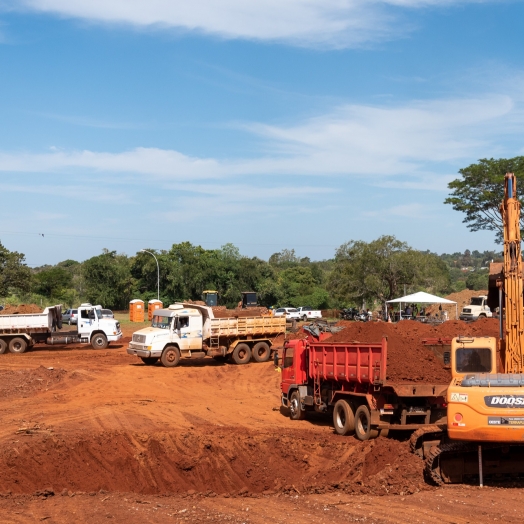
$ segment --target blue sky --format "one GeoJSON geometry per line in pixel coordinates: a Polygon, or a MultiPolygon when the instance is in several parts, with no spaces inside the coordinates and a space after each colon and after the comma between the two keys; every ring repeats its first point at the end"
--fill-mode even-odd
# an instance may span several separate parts
{"type": "Polygon", "coordinates": [[[177,2],[173,0],[0,0],[0,240],[7,248],[25,253],[28,264],[35,266],[71,258],[83,261],[107,248],[132,255],[142,248],[166,249],[185,240],[213,249],[231,241],[246,255],[266,258],[285,247],[316,260],[332,257],[337,247],[348,240],[371,240],[389,233],[417,248],[440,253],[468,249],[494,249],[492,233],[470,233],[462,223],[462,216],[444,204],[448,182],[457,177],[457,170],[483,158],[523,155],[524,77],[522,24],[524,9],[523,1],[369,0],[261,0],[249,3],[239,0],[177,2]]]}

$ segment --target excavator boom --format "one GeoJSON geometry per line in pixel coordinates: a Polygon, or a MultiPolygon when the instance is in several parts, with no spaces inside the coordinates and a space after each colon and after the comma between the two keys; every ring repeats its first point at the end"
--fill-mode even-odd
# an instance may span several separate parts
{"type": "Polygon", "coordinates": [[[500,353],[504,366],[505,373],[522,373],[524,369],[523,351],[524,343],[524,318],[523,285],[520,222],[520,204],[516,192],[516,180],[514,174],[508,173],[505,177],[505,196],[500,208],[504,229],[504,258],[503,283],[505,295],[504,339],[500,341],[500,353]]]}

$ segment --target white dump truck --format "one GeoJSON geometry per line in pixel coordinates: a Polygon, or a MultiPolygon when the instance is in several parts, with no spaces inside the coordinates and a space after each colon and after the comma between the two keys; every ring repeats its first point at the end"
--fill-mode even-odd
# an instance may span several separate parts
{"type": "Polygon", "coordinates": [[[127,350],[128,354],[137,356],[148,366],[160,361],[165,368],[177,366],[181,358],[201,358],[207,356],[222,359],[229,357],[237,364],[247,364],[252,358],[258,362],[267,362],[271,355],[271,348],[276,337],[286,333],[286,319],[266,316],[215,318],[211,307],[193,304],[177,303],[166,308],[155,311],[151,326],[135,332],[127,350]]]}
{"type": "Polygon", "coordinates": [[[60,345],[76,343],[90,343],[94,349],[105,349],[110,342],[118,341],[122,336],[119,322],[109,318],[102,318],[101,306],[93,306],[89,304],[82,304],[78,309],[78,326],[76,331],[58,331],[62,328],[61,313],[61,305],[46,307],[42,313],[32,314],[22,314],[0,315],[0,355],[8,349],[13,353],[22,353],[35,344],[45,344],[60,345]]]}
{"type": "Polygon", "coordinates": [[[479,318],[492,318],[492,313],[489,306],[487,304],[487,296],[484,295],[480,296],[471,298],[470,305],[464,306],[459,316],[459,319],[469,321],[476,320],[479,318]]]}

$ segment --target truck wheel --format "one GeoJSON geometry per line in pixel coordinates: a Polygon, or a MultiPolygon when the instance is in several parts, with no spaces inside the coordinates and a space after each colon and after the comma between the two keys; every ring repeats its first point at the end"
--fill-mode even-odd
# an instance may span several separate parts
{"type": "Polygon", "coordinates": [[[377,437],[380,432],[376,429],[371,429],[371,415],[369,409],[366,405],[362,405],[357,408],[355,415],[355,435],[359,440],[364,441],[377,437]]]}
{"type": "Polygon", "coordinates": [[[250,361],[251,357],[251,350],[249,346],[245,343],[241,343],[236,346],[232,354],[232,358],[235,364],[246,364],[250,361]]]}
{"type": "Polygon", "coordinates": [[[269,344],[265,342],[259,342],[254,346],[252,351],[253,357],[256,362],[267,362],[270,357],[270,353],[271,353],[269,344]]]}
{"type": "Polygon", "coordinates": [[[180,352],[178,348],[174,346],[170,346],[165,348],[162,354],[161,358],[161,362],[164,367],[173,367],[177,366],[180,360],[180,352]]]}
{"type": "Polygon", "coordinates": [[[2,354],[6,352],[8,345],[5,340],[1,339],[0,340],[0,354],[2,354]]]}
{"type": "Polygon", "coordinates": [[[479,320],[481,318],[486,318],[486,315],[484,314],[479,314],[478,316],[479,320]]]}
{"type": "Polygon", "coordinates": [[[14,337],[9,343],[9,351],[12,353],[22,353],[26,351],[27,347],[27,342],[25,339],[18,337],[14,337]]]}
{"type": "Polygon", "coordinates": [[[292,394],[290,400],[289,406],[290,412],[290,420],[301,420],[305,419],[306,415],[305,411],[301,410],[301,403],[299,391],[295,390],[292,394]]]}
{"type": "Polygon", "coordinates": [[[355,416],[353,410],[347,401],[343,399],[339,399],[335,404],[333,412],[333,423],[335,431],[338,434],[344,436],[354,433],[355,429],[355,416]]]}
{"type": "Polygon", "coordinates": [[[108,342],[106,336],[102,333],[97,333],[91,340],[91,344],[94,349],[106,349],[108,345],[108,342]]]}
{"type": "Polygon", "coordinates": [[[304,315],[302,318],[302,319],[305,323],[308,319],[307,315],[304,315]]]}
{"type": "Polygon", "coordinates": [[[158,362],[159,358],[155,357],[141,357],[141,359],[145,365],[150,366],[155,364],[158,362]]]}

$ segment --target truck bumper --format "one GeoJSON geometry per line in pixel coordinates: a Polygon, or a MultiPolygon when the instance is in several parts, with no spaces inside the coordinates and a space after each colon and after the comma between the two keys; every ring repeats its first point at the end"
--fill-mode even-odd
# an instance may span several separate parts
{"type": "Polygon", "coordinates": [[[147,350],[146,347],[135,343],[130,343],[127,349],[127,353],[141,358],[150,358],[148,357],[158,358],[162,356],[162,351],[147,350]]]}
{"type": "Polygon", "coordinates": [[[122,332],[120,332],[115,335],[111,335],[107,336],[107,340],[110,342],[115,342],[121,339],[122,337],[122,332]]]}

